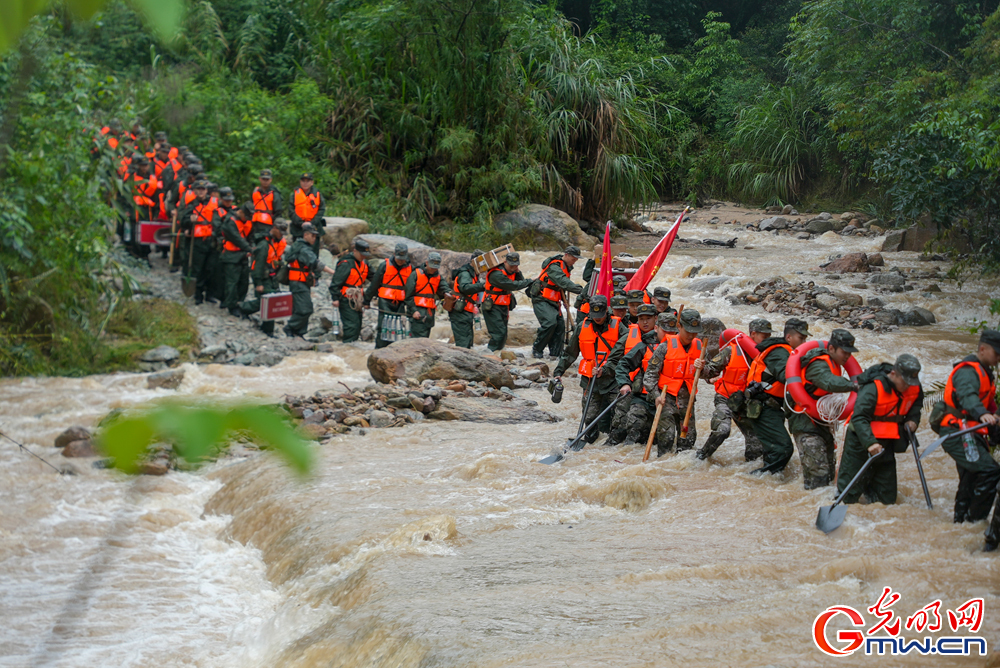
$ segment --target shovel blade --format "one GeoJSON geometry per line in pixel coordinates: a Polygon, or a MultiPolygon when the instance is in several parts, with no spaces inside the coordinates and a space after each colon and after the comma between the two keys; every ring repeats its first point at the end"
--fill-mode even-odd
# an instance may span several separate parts
{"type": "Polygon", "coordinates": [[[817,516],[816,523],[817,528],[827,534],[837,529],[843,522],[846,516],[847,505],[833,505],[820,508],[817,516]]]}
{"type": "Polygon", "coordinates": [[[187,297],[192,297],[195,293],[196,286],[197,280],[193,277],[183,277],[182,280],[182,290],[183,294],[187,297]]]}
{"type": "Polygon", "coordinates": [[[552,454],[538,461],[538,463],[548,464],[552,464],[556,463],[564,458],[561,454],[552,454]]]}

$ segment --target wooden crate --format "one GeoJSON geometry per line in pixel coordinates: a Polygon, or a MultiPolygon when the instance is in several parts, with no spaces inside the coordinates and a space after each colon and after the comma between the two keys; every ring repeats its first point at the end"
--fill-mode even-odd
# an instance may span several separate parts
{"type": "Polygon", "coordinates": [[[270,321],[290,317],[293,310],[293,298],[291,292],[279,292],[261,295],[261,300],[260,315],[261,321],[270,321]]]}
{"type": "Polygon", "coordinates": [[[471,263],[474,270],[479,274],[483,274],[489,270],[501,265],[508,254],[514,252],[514,248],[510,243],[506,245],[492,250],[471,259],[471,263]]]}
{"type": "Polygon", "coordinates": [[[611,258],[612,264],[612,269],[637,269],[642,265],[646,258],[644,257],[639,257],[639,258],[627,256],[625,257],[615,256],[611,258]]]}
{"type": "MultiPolygon", "coordinates": [[[[600,267],[602,262],[603,246],[601,243],[594,246],[594,258],[596,267],[600,267]]],[[[626,246],[623,244],[610,243],[610,253],[612,258],[621,253],[626,251],[626,246]]]]}

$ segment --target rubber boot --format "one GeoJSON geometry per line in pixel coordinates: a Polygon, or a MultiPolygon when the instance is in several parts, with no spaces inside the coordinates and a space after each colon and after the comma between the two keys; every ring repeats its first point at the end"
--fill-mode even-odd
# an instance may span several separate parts
{"type": "Polygon", "coordinates": [[[968,511],[967,519],[971,521],[978,521],[987,518],[996,498],[997,490],[997,485],[1000,481],[1000,467],[975,475],[971,501],[968,511]]]}
{"type": "Polygon", "coordinates": [[[967,518],[969,506],[972,498],[972,485],[974,477],[973,473],[963,469],[959,469],[959,482],[955,497],[954,514],[953,523],[963,523],[967,518]]]}
{"type": "Polygon", "coordinates": [[[697,451],[697,458],[700,460],[704,460],[713,455],[725,440],[726,436],[721,434],[717,434],[713,431],[709,436],[702,448],[697,451]]]}

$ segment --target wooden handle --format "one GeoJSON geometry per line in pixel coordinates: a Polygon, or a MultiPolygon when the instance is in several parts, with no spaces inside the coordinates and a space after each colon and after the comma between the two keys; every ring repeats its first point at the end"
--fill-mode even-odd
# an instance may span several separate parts
{"type": "MultiPolygon", "coordinates": [[[[694,404],[698,389],[698,385],[701,374],[701,369],[697,369],[694,376],[692,388],[689,398],[689,400],[681,430],[680,438],[686,438],[690,419],[692,414],[694,404]]],[[[708,345],[702,340],[703,348],[699,359],[704,360],[707,353],[708,345]]]]}
{"type": "Polygon", "coordinates": [[[652,444],[655,437],[655,434],[661,415],[663,405],[658,405],[656,409],[653,422],[650,431],[644,455],[642,461],[644,462],[648,461],[651,451],[652,444]]]}

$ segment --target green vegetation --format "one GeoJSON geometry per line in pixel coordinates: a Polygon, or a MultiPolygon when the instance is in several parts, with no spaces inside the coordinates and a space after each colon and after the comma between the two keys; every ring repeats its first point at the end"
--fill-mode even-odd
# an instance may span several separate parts
{"type": "MultiPolygon", "coordinates": [[[[212,179],[247,197],[261,167],[275,169],[277,187],[288,194],[302,171],[314,172],[334,214],[367,218],[375,229],[458,249],[497,239],[494,216],[528,201],[561,207],[594,231],[608,219],[622,221],[649,200],[729,198],[748,203],[863,208],[901,226],[925,215],[973,249],[965,269],[994,272],[1000,267],[997,227],[1000,108],[1000,2],[955,0],[681,0],[282,0],[64,1],[45,9],[0,60],[0,143],[11,147],[0,156],[0,289],[0,369],[7,374],[69,369],[58,350],[69,343],[90,353],[108,344],[99,335],[111,305],[127,288],[124,265],[107,240],[115,217],[106,204],[108,154],[88,162],[91,136],[112,118],[142,118],[147,128],[165,131],[200,155],[212,179]]],[[[12,45],[23,15],[3,26],[12,45]]]]}

